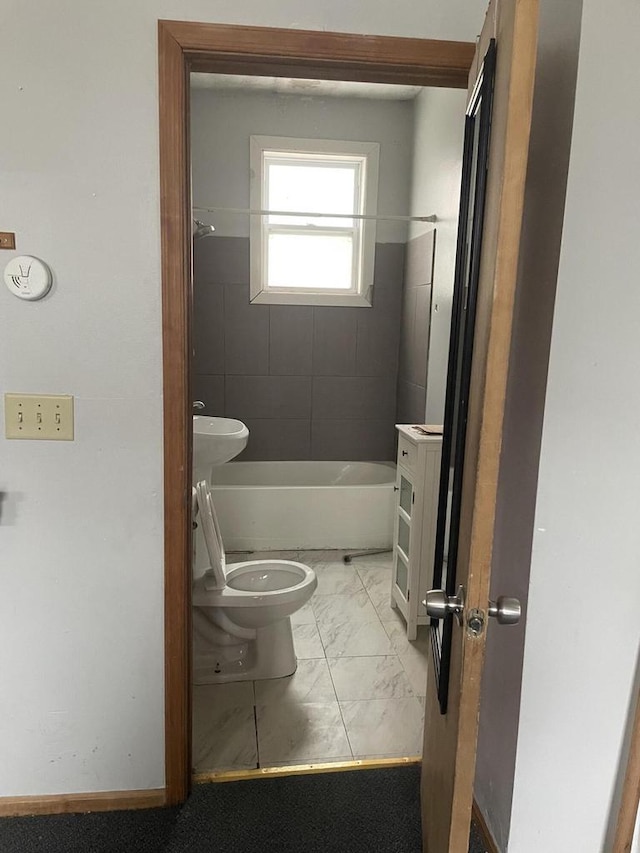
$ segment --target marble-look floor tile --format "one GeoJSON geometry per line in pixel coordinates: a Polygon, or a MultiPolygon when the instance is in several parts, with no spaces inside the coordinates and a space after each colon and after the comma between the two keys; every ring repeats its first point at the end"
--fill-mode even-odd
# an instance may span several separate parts
{"type": "Polygon", "coordinates": [[[323,646],[316,623],[292,624],[292,629],[295,653],[298,659],[320,658],[324,658],[325,654],[323,646]]]}
{"type": "Polygon", "coordinates": [[[381,600],[374,605],[377,615],[381,622],[388,622],[397,618],[397,616],[402,617],[397,608],[391,607],[390,596],[385,599],[381,600]]]}
{"type": "Polygon", "coordinates": [[[393,608],[389,605],[389,611],[388,618],[382,618],[379,616],[383,625],[392,625],[390,624],[398,625],[400,630],[406,634],[406,622],[402,614],[398,608],[393,608]]]}
{"type": "Polygon", "coordinates": [[[336,697],[327,661],[323,658],[299,660],[296,672],[292,675],[284,678],[260,680],[255,683],[256,705],[266,705],[284,701],[301,703],[318,702],[333,702],[336,697]]]}
{"type": "Polygon", "coordinates": [[[257,743],[253,702],[253,682],[237,682],[228,684],[197,686],[193,690],[193,767],[198,772],[233,769],[249,769],[257,767],[257,743]]]}
{"type": "Polygon", "coordinates": [[[353,568],[337,563],[328,563],[318,563],[313,566],[317,576],[318,584],[315,595],[320,595],[349,594],[363,591],[363,586],[360,578],[358,574],[353,568]]]}
{"type": "Polygon", "coordinates": [[[227,564],[232,564],[249,561],[253,559],[253,552],[249,551],[232,551],[230,552],[225,552],[225,559],[227,564]]]}
{"type": "Polygon", "coordinates": [[[392,585],[392,574],[387,569],[381,568],[359,568],[358,573],[361,579],[365,589],[376,609],[383,605],[390,605],[392,585]]]}
{"type": "Polygon", "coordinates": [[[347,551],[338,549],[318,549],[316,550],[307,550],[299,552],[301,561],[313,567],[317,564],[328,563],[341,563],[344,555],[347,551]]]}
{"type": "Polygon", "coordinates": [[[390,639],[393,647],[401,662],[414,691],[417,696],[424,696],[426,692],[428,662],[430,653],[430,641],[428,635],[429,628],[425,626],[418,627],[418,640],[410,642],[406,636],[406,630],[403,625],[396,623],[384,622],[383,626],[390,639]]]}
{"type": "Polygon", "coordinates": [[[394,617],[395,609],[391,605],[392,574],[389,568],[373,567],[365,567],[358,568],[358,573],[367,592],[379,618],[383,621],[391,621],[394,617]]]}
{"type": "Polygon", "coordinates": [[[315,617],[310,601],[309,601],[300,609],[292,614],[290,618],[292,625],[303,624],[315,624],[315,617]]]}
{"type": "Polygon", "coordinates": [[[389,595],[391,590],[392,575],[390,570],[384,567],[358,566],[357,572],[360,577],[367,592],[378,598],[384,595],[389,595]]]}
{"type": "Polygon", "coordinates": [[[338,701],[355,700],[402,698],[414,696],[413,690],[400,661],[396,655],[388,656],[360,657],[346,657],[329,659],[328,662],[338,701]]]}
{"type": "Polygon", "coordinates": [[[413,697],[407,698],[341,702],[340,706],[354,757],[358,758],[368,756],[413,756],[421,754],[423,737],[423,709],[419,700],[413,697]]]}
{"type": "Polygon", "coordinates": [[[371,554],[366,556],[354,558],[351,564],[357,569],[365,569],[376,568],[383,569],[390,572],[393,564],[393,552],[390,550],[380,554],[371,554]]]}
{"type": "Polygon", "coordinates": [[[254,706],[254,681],[238,681],[221,684],[202,685],[193,687],[193,709],[206,713],[212,710],[231,707],[254,706]]]}
{"type": "Polygon", "coordinates": [[[257,706],[257,717],[259,758],[261,766],[273,766],[281,762],[296,762],[307,763],[347,755],[351,752],[337,701],[323,703],[307,703],[285,702],[257,706]]]}
{"type": "Polygon", "coordinates": [[[312,600],[312,606],[316,619],[321,626],[326,627],[337,624],[364,622],[375,622],[378,618],[375,610],[366,592],[362,591],[341,595],[328,595],[314,596],[312,600]]]}
{"type": "Polygon", "coordinates": [[[412,686],[414,693],[418,696],[425,696],[427,687],[428,652],[422,649],[410,647],[407,651],[399,656],[400,661],[412,686]]]}
{"type": "Polygon", "coordinates": [[[336,658],[345,656],[356,657],[393,654],[393,648],[380,622],[377,620],[372,622],[350,622],[334,624],[330,623],[326,625],[322,623],[318,625],[326,656],[336,658]]]}
{"type": "Polygon", "coordinates": [[[391,642],[395,653],[399,655],[405,653],[408,649],[415,648],[420,649],[424,655],[430,648],[429,632],[430,630],[429,626],[418,626],[418,633],[416,641],[409,641],[407,637],[406,625],[401,615],[399,613],[397,618],[392,621],[383,621],[383,626],[391,642]]]}
{"type": "Polygon", "coordinates": [[[305,562],[300,560],[300,552],[297,550],[289,550],[285,551],[254,551],[242,557],[242,561],[259,560],[267,560],[271,559],[276,560],[287,560],[297,562],[305,562]]]}

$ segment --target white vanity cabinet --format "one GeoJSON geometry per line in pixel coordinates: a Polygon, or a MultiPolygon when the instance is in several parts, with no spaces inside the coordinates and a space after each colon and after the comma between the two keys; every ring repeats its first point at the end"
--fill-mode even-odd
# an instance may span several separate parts
{"type": "Polygon", "coordinates": [[[396,425],[399,434],[398,439],[397,470],[392,577],[391,606],[400,610],[406,622],[408,640],[416,640],[417,626],[429,624],[429,619],[422,603],[432,580],[439,488],[439,478],[442,442],[442,436],[427,436],[415,431],[411,425],[396,425]]]}

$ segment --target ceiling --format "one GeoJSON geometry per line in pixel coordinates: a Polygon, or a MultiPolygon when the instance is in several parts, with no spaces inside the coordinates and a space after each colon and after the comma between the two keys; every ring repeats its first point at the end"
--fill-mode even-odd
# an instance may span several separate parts
{"type": "Polygon", "coordinates": [[[257,91],[308,96],[397,100],[413,100],[422,89],[418,86],[414,86],[348,81],[319,80],[275,77],[267,77],[243,75],[231,75],[200,73],[191,73],[190,78],[191,87],[200,89],[257,91]]]}

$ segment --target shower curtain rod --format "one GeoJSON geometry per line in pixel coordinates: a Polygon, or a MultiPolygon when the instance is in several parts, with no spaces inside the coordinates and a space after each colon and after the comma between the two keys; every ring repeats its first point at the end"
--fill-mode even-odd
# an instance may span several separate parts
{"type": "Polygon", "coordinates": [[[245,214],[255,216],[263,216],[272,215],[300,217],[327,218],[333,219],[338,218],[364,220],[382,220],[407,222],[411,221],[433,223],[438,222],[435,214],[427,216],[371,215],[336,213],[327,213],[272,210],[246,209],[222,207],[194,207],[193,210],[198,212],[219,213],[223,212],[237,214],[245,214]]]}

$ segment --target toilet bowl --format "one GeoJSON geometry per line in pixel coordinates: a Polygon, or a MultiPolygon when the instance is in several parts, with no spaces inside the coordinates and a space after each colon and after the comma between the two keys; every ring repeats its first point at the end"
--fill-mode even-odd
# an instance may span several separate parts
{"type": "MultiPolygon", "coordinates": [[[[193,635],[194,683],[204,684],[283,677],[295,672],[297,662],[294,650],[290,616],[306,603],[316,589],[317,581],[314,571],[302,563],[284,560],[257,560],[227,565],[221,533],[207,481],[200,481],[195,488],[196,521],[202,532],[209,564],[202,575],[194,578],[192,595],[193,613],[193,635]]],[[[194,561],[194,565],[201,565],[201,561],[194,561]]]]}

